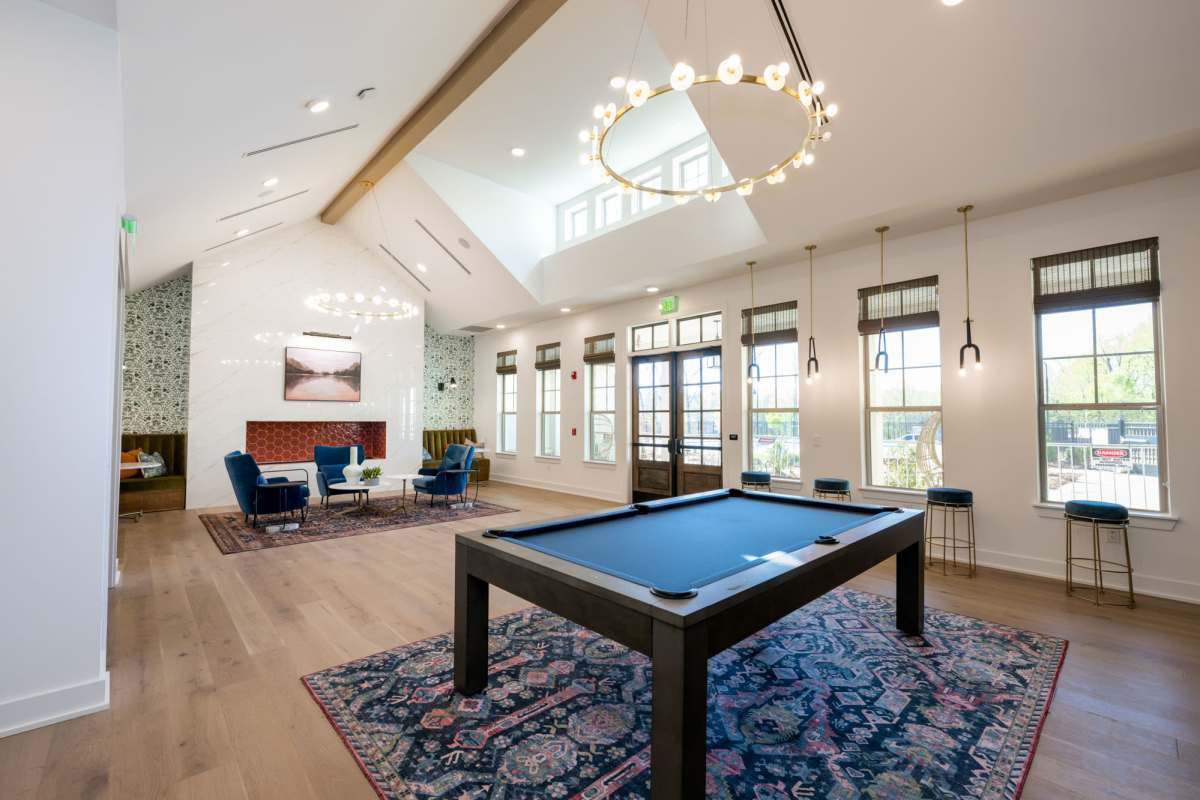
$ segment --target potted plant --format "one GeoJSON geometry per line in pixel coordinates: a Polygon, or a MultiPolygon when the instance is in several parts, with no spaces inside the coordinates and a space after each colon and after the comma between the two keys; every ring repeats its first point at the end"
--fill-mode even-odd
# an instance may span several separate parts
{"type": "Polygon", "coordinates": [[[382,472],[382,468],[378,466],[364,467],[361,474],[363,484],[371,486],[379,485],[382,472]]]}

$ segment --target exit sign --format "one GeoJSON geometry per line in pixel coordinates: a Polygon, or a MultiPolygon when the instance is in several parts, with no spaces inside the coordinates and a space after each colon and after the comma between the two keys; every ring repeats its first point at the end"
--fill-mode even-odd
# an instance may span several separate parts
{"type": "Polygon", "coordinates": [[[679,301],[678,296],[667,296],[659,299],[659,314],[664,315],[671,314],[677,312],[679,308],[679,301]]]}

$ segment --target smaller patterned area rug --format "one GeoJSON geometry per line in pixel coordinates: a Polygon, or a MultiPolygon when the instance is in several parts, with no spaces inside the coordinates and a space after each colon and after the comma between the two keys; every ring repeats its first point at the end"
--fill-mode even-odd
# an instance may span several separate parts
{"type": "MultiPolygon", "coordinates": [[[[376,532],[421,526],[514,512],[516,509],[476,500],[473,508],[448,508],[442,503],[437,503],[431,508],[427,502],[416,504],[410,496],[406,504],[408,513],[400,509],[400,498],[396,496],[382,496],[371,499],[366,511],[345,499],[336,499],[328,507],[320,507],[314,499],[309,509],[307,519],[298,529],[270,532],[261,524],[257,529],[246,523],[240,511],[211,514],[201,514],[199,518],[222,553],[226,554],[349,537],[376,532]]],[[[295,522],[299,519],[278,515],[279,522],[295,522]]],[[[273,516],[268,518],[268,523],[276,522],[273,516]]]]}
{"type": "MultiPolygon", "coordinates": [[[[840,588],[709,660],[707,796],[711,798],[885,800],[916,798],[1006,800],[1019,796],[1066,650],[1066,640],[927,608],[925,637],[907,637],[895,631],[892,599],[840,588]]],[[[302,678],[382,798],[503,798],[507,800],[649,798],[650,665],[647,658],[539,608],[491,620],[489,690],[469,699],[453,692],[452,635],[438,635],[302,678]]]]}

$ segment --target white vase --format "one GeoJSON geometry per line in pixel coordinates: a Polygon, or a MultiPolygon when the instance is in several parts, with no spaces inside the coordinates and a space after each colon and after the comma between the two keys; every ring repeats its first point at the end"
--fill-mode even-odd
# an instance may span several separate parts
{"type": "Polygon", "coordinates": [[[348,483],[357,484],[361,482],[361,475],[364,468],[359,464],[352,463],[347,465],[343,469],[343,475],[348,483]]]}

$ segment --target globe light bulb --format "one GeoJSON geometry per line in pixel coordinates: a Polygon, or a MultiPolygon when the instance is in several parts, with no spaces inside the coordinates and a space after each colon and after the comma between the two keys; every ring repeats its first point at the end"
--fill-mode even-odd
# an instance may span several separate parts
{"type": "Polygon", "coordinates": [[[777,183],[778,179],[775,173],[768,173],[765,179],[769,185],[773,185],[777,183]]]}
{"type": "Polygon", "coordinates": [[[732,54],[728,58],[721,62],[718,68],[718,77],[721,82],[726,85],[733,85],[739,82],[743,76],[744,72],[740,57],[736,54],[732,54]]]}
{"type": "Polygon", "coordinates": [[[777,184],[786,181],[787,176],[786,173],[781,169],[773,173],[775,176],[777,184]]]}
{"type": "Polygon", "coordinates": [[[747,196],[752,195],[754,184],[752,179],[747,178],[740,182],[735,191],[739,196],[747,196]]]}
{"type": "Polygon", "coordinates": [[[378,295],[374,295],[371,299],[372,304],[377,305],[381,305],[383,302],[383,298],[378,295]]]}
{"type": "Polygon", "coordinates": [[[965,368],[959,368],[958,373],[958,375],[960,378],[965,376],[966,373],[965,368]]]}
{"type": "Polygon", "coordinates": [[[821,378],[821,374],[819,370],[814,373],[814,377],[818,380],[822,379],[821,378]]]}
{"type": "Polygon", "coordinates": [[[353,297],[356,303],[362,303],[365,299],[365,295],[360,292],[356,292],[353,297]]]}
{"type": "Polygon", "coordinates": [[[339,303],[343,303],[347,301],[348,298],[345,292],[339,292],[336,294],[336,298],[339,303]]]}
{"type": "Polygon", "coordinates": [[[721,193],[709,191],[704,193],[703,197],[707,202],[714,203],[718,201],[721,197],[721,193]]]}
{"type": "Polygon", "coordinates": [[[975,362],[975,368],[978,372],[979,371],[983,369],[983,365],[981,360],[975,362]]]}
{"type": "Polygon", "coordinates": [[[591,135],[589,131],[585,129],[581,129],[578,135],[579,140],[581,143],[585,143],[589,141],[591,137],[591,135]]]}
{"type": "Polygon", "coordinates": [[[837,103],[832,103],[825,108],[825,115],[830,118],[837,116],[839,109],[837,103]]]}
{"type": "Polygon", "coordinates": [[[394,297],[388,299],[388,304],[389,306],[394,308],[398,306],[400,303],[398,299],[394,297]]]}
{"type": "Polygon", "coordinates": [[[610,127],[615,120],[617,109],[615,103],[610,103],[603,108],[602,119],[605,128],[610,127]]]}
{"type": "Polygon", "coordinates": [[[768,89],[772,91],[779,91],[784,87],[786,80],[787,65],[785,64],[773,64],[769,65],[765,68],[763,73],[764,81],[768,89]]]}
{"type": "Polygon", "coordinates": [[[681,195],[676,195],[674,199],[675,204],[681,206],[686,204],[690,199],[690,197],[681,195]]]}
{"type": "Polygon", "coordinates": [[[814,94],[818,95],[822,94],[825,90],[825,85],[823,81],[816,81],[812,86],[812,90],[814,94]]]}
{"type": "Polygon", "coordinates": [[[815,155],[811,152],[807,152],[804,157],[803,162],[806,167],[813,164],[815,160],[815,155]]]}
{"type": "Polygon", "coordinates": [[[798,168],[802,166],[804,157],[806,153],[806,150],[801,150],[792,157],[791,164],[793,168],[798,168]]]}
{"type": "Polygon", "coordinates": [[[611,78],[609,83],[611,88],[615,89],[619,89],[623,88],[626,84],[626,79],[622,76],[615,76],[611,78]]]}
{"type": "Polygon", "coordinates": [[[641,107],[649,98],[651,88],[648,82],[644,81],[630,81],[628,85],[629,89],[628,95],[630,103],[634,107],[641,107]]]}
{"type": "Polygon", "coordinates": [[[593,109],[593,114],[594,118],[599,120],[603,117],[604,113],[604,106],[597,104],[593,109]]]}
{"type": "Polygon", "coordinates": [[[813,379],[811,376],[807,376],[805,382],[807,385],[811,385],[813,383],[813,379]]]}
{"type": "Polygon", "coordinates": [[[581,153],[579,157],[579,164],[586,166],[592,161],[591,155],[586,153],[581,153]]]}
{"type": "Polygon", "coordinates": [[[670,77],[670,86],[676,91],[686,91],[693,85],[695,78],[695,72],[694,68],[684,62],[677,62],[670,77]]]}
{"type": "Polygon", "coordinates": [[[828,142],[832,137],[832,131],[827,130],[822,133],[820,139],[824,142],[828,142]]]}
{"type": "Polygon", "coordinates": [[[806,107],[811,107],[814,93],[811,85],[805,80],[801,80],[798,85],[797,92],[800,98],[801,103],[806,107]]]}

